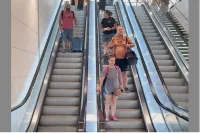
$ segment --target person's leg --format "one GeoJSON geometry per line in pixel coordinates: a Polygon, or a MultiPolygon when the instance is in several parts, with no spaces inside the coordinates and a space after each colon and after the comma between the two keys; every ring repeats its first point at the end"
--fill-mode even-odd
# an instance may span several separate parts
{"type": "Polygon", "coordinates": [[[125,88],[128,87],[128,81],[127,72],[125,71],[122,72],[123,81],[123,85],[125,88]]]}
{"type": "Polygon", "coordinates": [[[115,116],[116,109],[117,101],[118,96],[112,95],[112,104],[111,105],[112,109],[112,113],[111,117],[112,115],[111,119],[113,120],[117,120],[117,118],[115,116]]]}
{"type": "Polygon", "coordinates": [[[122,70],[123,83],[124,89],[126,92],[130,92],[128,90],[128,83],[127,70],[128,65],[127,64],[126,60],[124,59],[125,60],[121,60],[121,65],[122,67],[121,72],[122,70]]]}
{"type": "Polygon", "coordinates": [[[104,56],[106,54],[108,47],[108,42],[104,42],[104,56]]]}
{"type": "Polygon", "coordinates": [[[105,94],[105,99],[106,99],[105,103],[105,107],[106,119],[105,118],[106,121],[109,120],[109,115],[110,107],[110,103],[112,99],[112,95],[110,94],[105,94]]]}
{"type": "Polygon", "coordinates": [[[62,37],[63,41],[63,52],[66,52],[67,39],[67,31],[65,30],[64,29],[62,35],[64,36],[62,37]]]}
{"type": "Polygon", "coordinates": [[[69,29],[71,30],[68,30],[68,44],[69,52],[71,52],[72,46],[72,42],[73,30],[69,29]]]}

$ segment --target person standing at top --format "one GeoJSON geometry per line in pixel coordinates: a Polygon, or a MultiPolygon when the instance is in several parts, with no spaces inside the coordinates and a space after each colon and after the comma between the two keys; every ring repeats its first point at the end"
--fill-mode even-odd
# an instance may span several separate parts
{"type": "Polygon", "coordinates": [[[66,46],[68,43],[69,52],[71,52],[71,45],[73,34],[73,19],[74,21],[76,26],[78,26],[77,20],[74,12],[72,10],[71,12],[71,7],[69,3],[66,3],[66,8],[61,12],[60,16],[59,27],[60,25],[60,30],[63,30],[62,38],[63,40],[63,52],[66,52],[66,46]]]}
{"type": "Polygon", "coordinates": [[[83,8],[84,0],[78,0],[77,10],[78,9],[79,10],[83,10],[83,8]]]}
{"type": "Polygon", "coordinates": [[[103,37],[104,47],[104,55],[105,55],[108,48],[108,45],[112,38],[115,34],[115,29],[116,31],[117,24],[116,20],[112,17],[110,16],[112,16],[112,12],[108,10],[107,9],[104,13],[104,17],[101,22],[100,28],[103,32],[103,36],[101,37],[103,37]]]}

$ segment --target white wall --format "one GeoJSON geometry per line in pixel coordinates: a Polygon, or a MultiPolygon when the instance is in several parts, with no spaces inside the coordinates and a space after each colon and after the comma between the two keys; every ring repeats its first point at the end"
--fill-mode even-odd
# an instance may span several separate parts
{"type": "Polygon", "coordinates": [[[188,9],[189,5],[189,0],[182,0],[182,1],[176,4],[176,6],[184,15],[187,19],[187,21],[180,12],[174,7],[171,9],[171,11],[174,15],[179,21],[181,24],[189,34],[188,23],[188,17],[189,7],[188,9]]]}
{"type": "Polygon", "coordinates": [[[61,0],[39,0],[39,25],[38,23],[38,0],[12,0],[11,11],[11,46],[11,78],[12,76],[11,83],[11,97],[12,107],[21,101],[24,97],[29,87],[39,59],[39,53],[40,55],[39,48],[43,50],[45,40],[46,40],[48,29],[51,25],[52,20],[55,16],[52,15],[56,10],[57,5],[59,4],[61,0]],[[41,45],[38,45],[38,32],[40,40],[41,45]],[[39,32],[38,31],[38,24],[39,26],[39,32]]]}

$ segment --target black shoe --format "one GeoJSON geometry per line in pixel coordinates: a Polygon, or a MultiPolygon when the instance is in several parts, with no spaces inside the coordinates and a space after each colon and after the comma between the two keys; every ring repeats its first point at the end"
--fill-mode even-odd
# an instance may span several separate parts
{"type": "Polygon", "coordinates": [[[125,87],[124,90],[127,92],[125,93],[129,93],[128,87],[125,87]]]}

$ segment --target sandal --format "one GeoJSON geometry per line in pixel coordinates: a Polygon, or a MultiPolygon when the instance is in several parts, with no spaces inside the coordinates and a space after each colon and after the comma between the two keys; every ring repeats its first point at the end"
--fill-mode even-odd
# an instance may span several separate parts
{"type": "Polygon", "coordinates": [[[109,117],[106,117],[105,119],[105,123],[106,122],[110,121],[109,117]]]}
{"type": "Polygon", "coordinates": [[[129,92],[127,87],[124,88],[124,89],[126,93],[129,93],[130,91],[129,92]]]}

